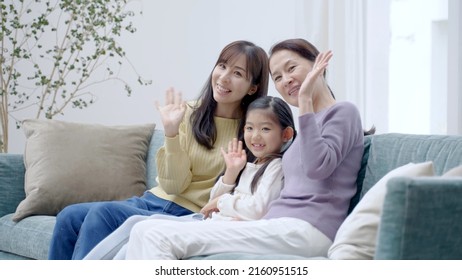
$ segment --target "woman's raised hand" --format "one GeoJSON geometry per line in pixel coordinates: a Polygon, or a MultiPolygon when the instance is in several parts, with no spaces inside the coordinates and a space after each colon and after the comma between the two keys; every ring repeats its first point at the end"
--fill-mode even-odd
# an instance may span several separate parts
{"type": "Polygon", "coordinates": [[[175,91],[175,89],[171,87],[166,92],[166,98],[164,106],[160,106],[158,101],[155,102],[155,105],[160,114],[164,129],[165,136],[170,137],[175,137],[179,132],[179,127],[182,120],[184,116],[186,109],[186,104],[182,99],[181,92],[175,91]]]}
{"type": "Polygon", "coordinates": [[[311,71],[307,75],[299,90],[299,101],[303,101],[300,98],[304,101],[308,99],[312,99],[316,88],[318,88],[317,83],[324,82],[317,78],[322,75],[327,67],[329,61],[333,55],[332,51],[328,51],[324,52],[318,54],[314,63],[311,71]]]}

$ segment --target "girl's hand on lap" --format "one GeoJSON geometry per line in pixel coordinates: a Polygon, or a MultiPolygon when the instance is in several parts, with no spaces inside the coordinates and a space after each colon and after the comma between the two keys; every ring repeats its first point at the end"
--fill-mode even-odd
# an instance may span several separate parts
{"type": "Polygon", "coordinates": [[[201,212],[204,216],[204,218],[209,218],[213,212],[219,212],[219,210],[217,206],[218,202],[218,201],[221,196],[220,196],[211,200],[201,209],[200,214],[201,212]]]}

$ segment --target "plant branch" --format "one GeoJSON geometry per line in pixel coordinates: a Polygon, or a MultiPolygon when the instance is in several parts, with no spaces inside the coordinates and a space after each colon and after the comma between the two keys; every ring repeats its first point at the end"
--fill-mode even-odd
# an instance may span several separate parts
{"type": "MultiPolygon", "coordinates": [[[[36,118],[39,118],[40,115],[43,110],[43,107],[45,98],[49,93],[50,84],[53,79],[55,72],[57,68],[58,67],[56,63],[55,63],[50,74],[48,81],[50,81],[46,84],[45,88],[42,92],[42,96],[39,109],[37,113],[36,118]]],[[[67,25],[67,27],[64,37],[63,35],[63,40],[59,49],[58,50],[58,55],[61,56],[63,52],[63,48],[65,44],[66,40],[71,28],[73,20],[74,20],[74,14],[71,14],[69,22],[67,25]]]]}

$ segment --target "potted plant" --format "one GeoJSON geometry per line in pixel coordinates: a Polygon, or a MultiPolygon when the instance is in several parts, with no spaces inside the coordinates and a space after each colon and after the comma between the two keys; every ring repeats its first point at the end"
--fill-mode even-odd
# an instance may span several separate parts
{"type": "MultiPolygon", "coordinates": [[[[117,70],[124,64],[131,66],[118,40],[125,33],[132,33],[136,31],[130,19],[135,13],[127,9],[127,0],[2,0],[0,4],[1,23],[0,38],[0,117],[1,125],[0,152],[8,152],[8,125],[10,117],[20,126],[21,120],[15,117],[15,113],[25,109],[33,112],[35,118],[52,118],[58,114],[62,114],[66,108],[85,108],[94,102],[95,97],[91,90],[93,85],[115,79],[121,83],[129,96],[131,92],[129,84],[117,76],[117,70]]],[[[150,81],[144,81],[137,73],[139,83],[149,85],[150,81]]]]}

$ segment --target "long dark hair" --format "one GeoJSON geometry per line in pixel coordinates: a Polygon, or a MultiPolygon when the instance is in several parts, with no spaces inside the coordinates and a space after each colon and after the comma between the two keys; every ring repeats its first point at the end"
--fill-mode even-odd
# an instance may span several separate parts
{"type": "MultiPolygon", "coordinates": [[[[306,40],[301,38],[297,38],[295,39],[290,39],[279,42],[272,46],[270,50],[270,59],[273,54],[279,51],[283,50],[287,50],[291,51],[312,62],[313,63],[315,62],[316,58],[320,52],[315,46],[306,40]]],[[[368,131],[364,130],[364,135],[370,135],[374,134],[376,130],[374,125],[368,131]]],[[[335,96],[329,85],[326,84],[333,98],[335,99],[335,96]]],[[[326,78],[327,69],[323,73],[323,77],[326,78]]]]}
{"type": "MultiPolygon", "coordinates": [[[[266,53],[261,47],[257,46],[251,42],[242,40],[233,42],[224,47],[219,56],[214,68],[221,63],[226,63],[239,55],[243,54],[246,58],[247,72],[247,77],[251,77],[251,85],[257,85],[257,91],[251,95],[247,95],[242,99],[241,106],[242,112],[245,113],[249,104],[256,99],[267,95],[269,76],[269,68],[268,57],[266,53]]],[[[197,107],[195,107],[190,120],[194,137],[199,144],[211,150],[217,137],[217,132],[214,120],[214,115],[217,104],[213,96],[212,74],[213,69],[202,90],[197,107]]],[[[238,131],[238,135],[243,132],[238,131]]]]}
{"type": "MultiPolygon", "coordinates": [[[[280,126],[282,130],[289,127],[293,129],[294,132],[292,140],[284,146],[279,153],[270,154],[265,157],[265,162],[259,169],[254,176],[251,183],[251,193],[253,194],[261,177],[272,160],[277,158],[281,158],[284,153],[296,137],[296,133],[295,124],[291,109],[285,101],[278,97],[268,96],[259,98],[252,102],[248,107],[245,118],[240,123],[240,131],[244,131],[245,124],[245,120],[249,112],[256,109],[261,109],[269,111],[272,117],[280,126]]],[[[253,162],[257,159],[250,151],[243,140],[243,135],[239,140],[243,141],[243,146],[246,152],[248,162],[253,162]]],[[[242,169],[236,180],[236,187],[238,183],[243,170],[242,169]]]]}

